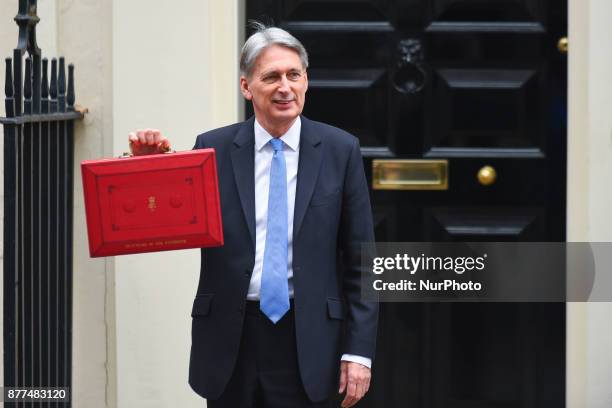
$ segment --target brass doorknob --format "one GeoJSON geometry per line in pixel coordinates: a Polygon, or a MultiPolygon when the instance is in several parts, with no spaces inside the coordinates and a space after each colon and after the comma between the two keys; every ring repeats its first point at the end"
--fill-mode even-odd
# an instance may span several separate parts
{"type": "Polygon", "coordinates": [[[486,186],[491,185],[495,182],[497,175],[495,170],[492,166],[486,165],[481,168],[478,172],[477,177],[479,183],[486,186]]]}
{"type": "Polygon", "coordinates": [[[563,37],[558,41],[557,45],[557,49],[558,49],[560,53],[566,54],[568,51],[569,44],[568,39],[568,37],[563,37]]]}

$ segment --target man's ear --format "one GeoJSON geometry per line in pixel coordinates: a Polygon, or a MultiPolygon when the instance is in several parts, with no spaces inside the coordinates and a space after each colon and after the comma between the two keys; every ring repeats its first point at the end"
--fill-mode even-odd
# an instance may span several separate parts
{"type": "Polygon", "coordinates": [[[241,92],[246,100],[252,100],[252,95],[249,89],[247,78],[245,76],[241,76],[240,79],[240,86],[241,92]]]}

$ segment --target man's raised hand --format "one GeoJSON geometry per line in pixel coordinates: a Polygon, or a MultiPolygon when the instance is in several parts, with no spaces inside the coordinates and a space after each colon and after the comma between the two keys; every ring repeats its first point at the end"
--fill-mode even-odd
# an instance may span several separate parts
{"type": "Polygon", "coordinates": [[[140,129],[129,133],[128,139],[131,153],[136,156],[169,152],[171,149],[170,141],[161,134],[160,130],[156,129],[140,129]]]}

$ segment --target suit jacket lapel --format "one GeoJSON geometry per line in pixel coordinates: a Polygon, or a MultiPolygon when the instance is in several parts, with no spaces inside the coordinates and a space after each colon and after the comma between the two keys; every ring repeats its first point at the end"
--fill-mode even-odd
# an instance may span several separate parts
{"type": "Polygon", "coordinates": [[[254,175],[254,117],[244,122],[233,141],[231,156],[234,175],[242,207],[254,248],[255,246],[255,198],[254,175]]]}
{"type": "Polygon", "coordinates": [[[301,116],[300,146],[294,213],[294,219],[293,232],[294,242],[299,233],[306,210],[310,201],[319,172],[322,155],[320,137],[316,134],[311,121],[301,116]]]}

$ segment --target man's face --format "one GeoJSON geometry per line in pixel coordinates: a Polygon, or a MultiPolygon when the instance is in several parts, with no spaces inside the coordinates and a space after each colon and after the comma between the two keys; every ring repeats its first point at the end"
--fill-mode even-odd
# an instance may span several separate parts
{"type": "Polygon", "coordinates": [[[305,100],[305,94],[308,87],[307,73],[302,66],[298,53],[291,49],[277,45],[272,45],[263,50],[257,58],[253,69],[249,77],[240,76],[241,91],[246,99],[252,101],[255,113],[259,122],[268,130],[290,125],[297,116],[301,114],[305,100]]]}

